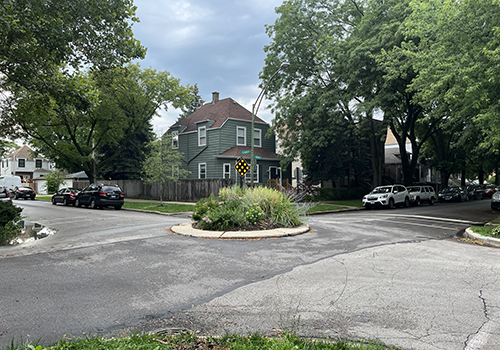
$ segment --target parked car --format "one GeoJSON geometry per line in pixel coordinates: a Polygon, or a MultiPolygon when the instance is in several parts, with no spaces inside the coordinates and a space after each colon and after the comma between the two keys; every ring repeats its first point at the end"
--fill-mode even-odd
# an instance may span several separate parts
{"type": "Polygon", "coordinates": [[[439,193],[438,198],[439,202],[449,202],[454,201],[459,202],[464,201],[468,201],[468,195],[466,191],[463,187],[457,186],[451,186],[445,188],[439,193]]]}
{"type": "Polygon", "coordinates": [[[124,203],[124,195],[122,191],[118,185],[91,184],[81,191],[77,196],[75,202],[75,206],[79,207],[82,206],[86,206],[93,209],[111,206],[115,208],[116,210],[120,210],[124,203]]]}
{"type": "Polygon", "coordinates": [[[491,198],[492,196],[495,192],[495,186],[491,184],[487,184],[489,185],[485,185],[483,189],[484,195],[486,197],[487,197],[491,198]]]}
{"type": "Polygon", "coordinates": [[[17,199],[24,198],[25,200],[28,199],[34,200],[36,196],[36,193],[32,188],[28,187],[20,186],[14,188],[14,198],[17,199]]]}
{"type": "Polygon", "coordinates": [[[52,196],[52,204],[55,205],[58,203],[61,203],[66,206],[71,204],[74,205],[79,191],[78,189],[70,188],[63,188],[58,191],[52,196]]]}
{"type": "Polygon", "coordinates": [[[436,194],[433,187],[429,186],[412,186],[408,187],[409,196],[410,204],[418,206],[423,202],[427,202],[429,205],[433,205],[436,200],[436,194]]]}
{"type": "Polygon", "coordinates": [[[465,187],[468,195],[468,200],[472,200],[483,199],[484,197],[484,192],[482,188],[478,185],[469,185],[465,187]]]}
{"type": "Polygon", "coordinates": [[[491,200],[491,208],[494,209],[500,210],[500,189],[494,193],[493,194],[491,200]]]}
{"type": "Polygon", "coordinates": [[[12,202],[12,200],[10,196],[10,191],[4,186],[0,186],[0,201],[5,202],[12,202]]]}
{"type": "Polygon", "coordinates": [[[368,209],[374,207],[385,207],[394,208],[398,205],[403,205],[407,207],[410,205],[408,191],[405,186],[401,185],[389,185],[385,186],[381,186],[377,187],[371,192],[363,197],[362,202],[364,207],[368,209]]]}

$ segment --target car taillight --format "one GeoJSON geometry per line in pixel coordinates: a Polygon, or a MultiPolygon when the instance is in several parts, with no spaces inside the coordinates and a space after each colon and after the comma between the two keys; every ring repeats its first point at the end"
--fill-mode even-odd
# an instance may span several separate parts
{"type": "Polygon", "coordinates": [[[72,197],[72,199],[76,197],[75,194],[71,193],[69,195],[71,199],[72,197]]]}
{"type": "Polygon", "coordinates": [[[124,194],[122,193],[120,193],[120,198],[123,198],[124,196],[124,194]]]}
{"type": "Polygon", "coordinates": [[[101,192],[103,191],[99,192],[99,196],[106,196],[107,195],[106,192],[101,192]]]}
{"type": "Polygon", "coordinates": [[[10,195],[8,191],[6,194],[6,197],[10,197],[10,195]]]}

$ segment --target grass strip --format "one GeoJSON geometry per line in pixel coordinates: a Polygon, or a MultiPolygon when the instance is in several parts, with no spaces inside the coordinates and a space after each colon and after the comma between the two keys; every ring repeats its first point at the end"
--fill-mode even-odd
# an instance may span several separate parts
{"type": "Polygon", "coordinates": [[[139,334],[126,337],[106,339],[102,338],[81,338],[73,340],[64,339],[53,345],[46,347],[39,345],[32,345],[12,346],[7,350],[90,350],[130,350],[134,349],[149,350],[210,350],[265,350],[269,349],[278,350],[300,349],[315,350],[390,350],[395,348],[376,343],[342,342],[330,342],[322,340],[313,340],[300,338],[294,335],[287,335],[277,338],[270,338],[259,335],[253,335],[246,337],[235,335],[228,335],[221,337],[199,337],[190,333],[178,334],[180,335],[164,336],[139,334]]]}
{"type": "Polygon", "coordinates": [[[125,200],[125,202],[122,208],[127,209],[143,210],[148,211],[152,211],[166,213],[192,212],[194,210],[195,206],[191,204],[182,204],[163,202],[163,204],[156,202],[130,202],[125,200]]]}
{"type": "Polygon", "coordinates": [[[500,236],[498,235],[493,234],[492,231],[498,226],[474,226],[470,228],[472,231],[483,236],[487,236],[496,238],[500,238],[500,236]]]}

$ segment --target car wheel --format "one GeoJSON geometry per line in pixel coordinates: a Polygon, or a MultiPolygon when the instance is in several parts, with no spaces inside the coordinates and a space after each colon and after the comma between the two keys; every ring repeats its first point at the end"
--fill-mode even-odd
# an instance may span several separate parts
{"type": "Polygon", "coordinates": [[[389,208],[391,209],[395,209],[396,205],[395,207],[395,202],[393,198],[390,198],[389,201],[389,208]]]}
{"type": "Polygon", "coordinates": [[[96,209],[96,206],[95,199],[92,198],[90,202],[89,207],[91,209],[96,209]]]}
{"type": "Polygon", "coordinates": [[[120,210],[121,208],[121,206],[115,206],[114,209],[116,210],[120,210]]]}
{"type": "Polygon", "coordinates": [[[55,205],[56,205],[56,201],[55,198],[52,198],[52,204],[55,205]]]}
{"type": "Polygon", "coordinates": [[[68,205],[67,200],[65,197],[63,200],[63,205],[66,206],[68,205]]]}
{"type": "Polygon", "coordinates": [[[76,199],[75,202],[75,206],[77,207],[81,207],[81,204],[79,199],[76,199]]]}
{"type": "MultiPolygon", "coordinates": [[[[405,200],[404,205],[405,207],[409,207],[410,206],[410,202],[408,197],[406,197],[405,200]]],[[[421,204],[419,203],[420,199],[418,199],[418,203],[417,205],[421,204]]]]}
{"type": "Polygon", "coordinates": [[[429,199],[429,205],[434,205],[435,201],[435,199],[436,198],[432,197],[429,199]]]}

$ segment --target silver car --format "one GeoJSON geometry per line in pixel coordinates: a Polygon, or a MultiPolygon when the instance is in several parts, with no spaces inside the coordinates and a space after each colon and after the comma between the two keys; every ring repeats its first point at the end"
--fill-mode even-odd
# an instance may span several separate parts
{"type": "Polygon", "coordinates": [[[8,202],[12,203],[12,199],[10,195],[10,191],[5,187],[4,186],[0,186],[0,201],[4,202],[8,202]]]}
{"type": "Polygon", "coordinates": [[[392,209],[398,205],[402,205],[406,207],[410,205],[409,195],[408,191],[405,186],[396,184],[394,185],[380,186],[375,188],[373,191],[363,197],[362,201],[364,208],[369,209],[375,207],[388,207],[392,209]]]}

